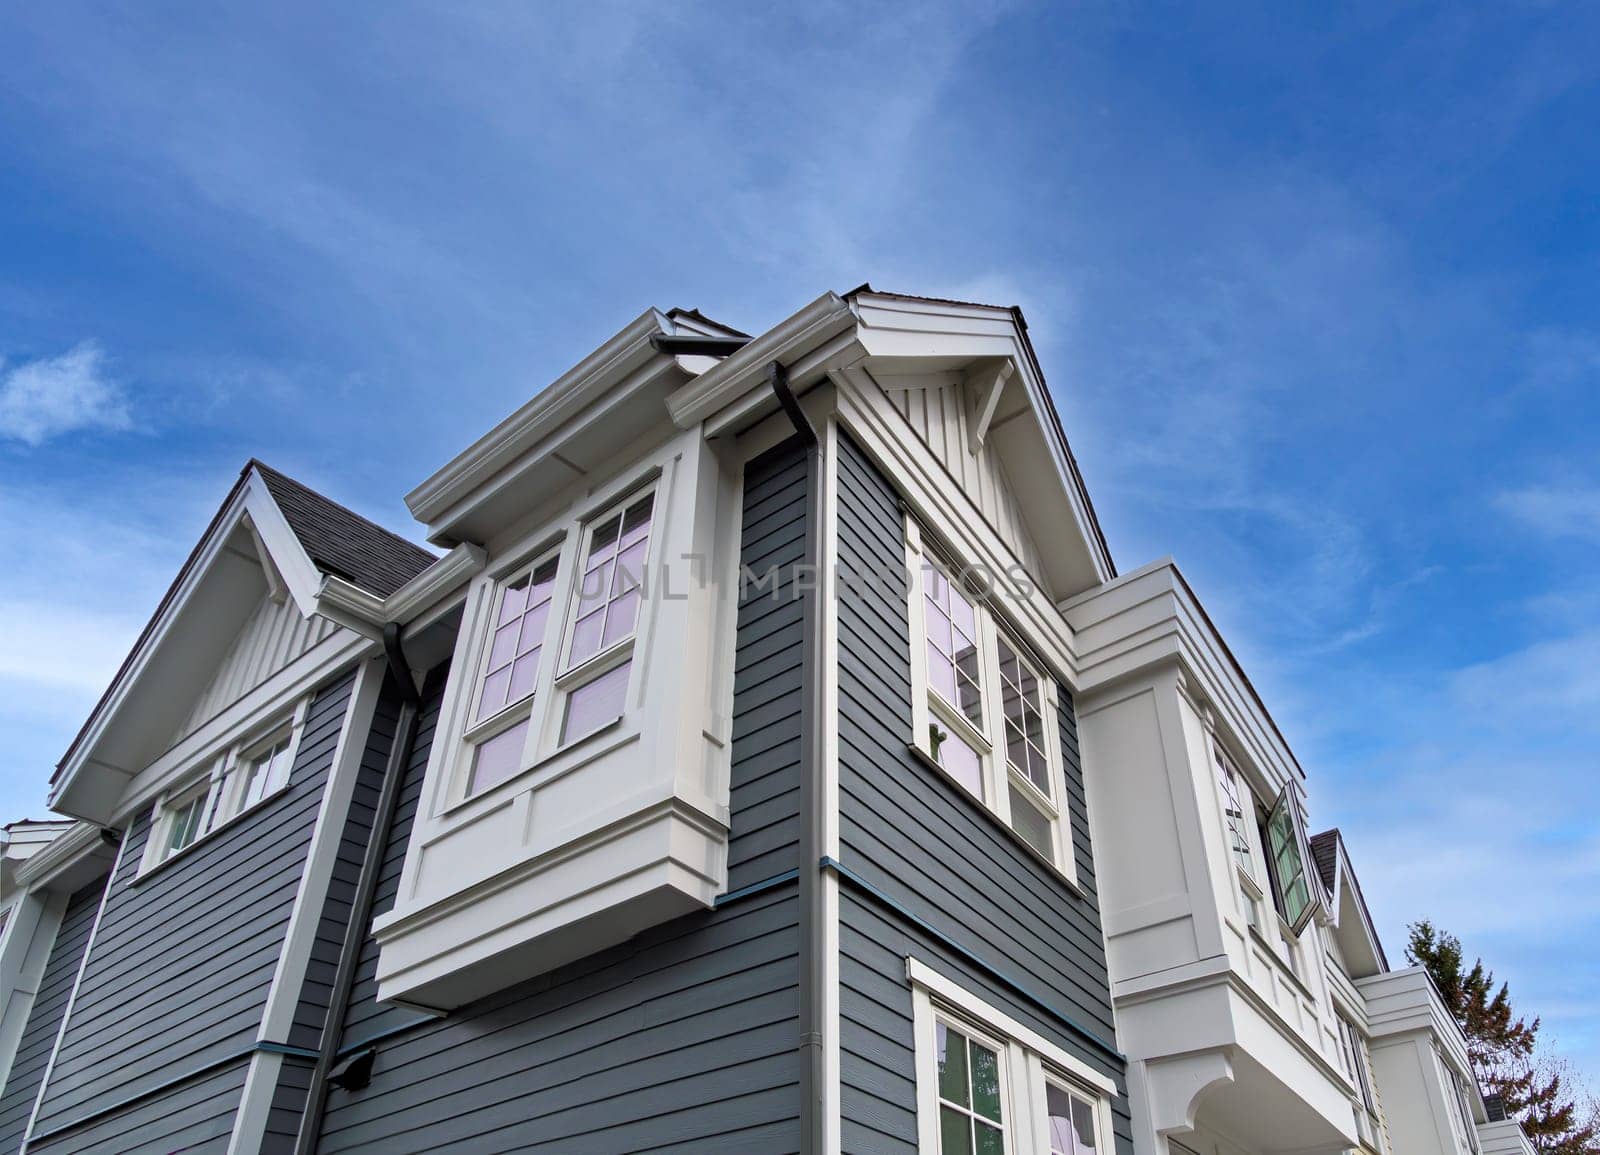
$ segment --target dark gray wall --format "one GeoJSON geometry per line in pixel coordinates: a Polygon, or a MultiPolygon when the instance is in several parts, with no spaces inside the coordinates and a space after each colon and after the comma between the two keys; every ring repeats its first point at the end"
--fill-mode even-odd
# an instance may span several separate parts
{"type": "MultiPolygon", "coordinates": [[[[1061,726],[1078,876],[1087,896],[1079,897],[974,799],[912,754],[911,655],[902,515],[891,484],[847,437],[842,437],[838,468],[839,554],[842,592],[839,606],[841,863],[882,898],[845,878],[841,880],[842,1113],[846,1151],[916,1151],[916,1115],[910,989],[905,973],[905,957],[916,955],[1122,1084],[1123,1066],[1084,1040],[1071,1023],[1111,1043],[1114,1035],[1074,720],[1066,687],[1061,687],[1061,726]]],[[[1132,1151],[1125,1093],[1116,1102],[1118,1150],[1132,1151]]]]}
{"type": "Polygon", "coordinates": [[[18,1151],[48,1060],[58,1032],[105,887],[104,877],[80,889],[70,898],[54,942],[7,1080],[0,1095],[0,1151],[9,1154],[18,1151]]]}
{"type": "MultiPolygon", "coordinates": [[[[286,792],[141,880],[136,877],[151,825],[149,812],[130,825],[122,858],[46,1091],[35,1134],[72,1126],[114,1104],[148,1092],[176,1078],[227,1064],[231,1071],[215,1072],[165,1096],[162,1118],[183,1119],[201,1130],[232,1126],[222,1118],[225,1100],[240,1080],[257,1034],[353,684],[353,670],[317,694],[310,708],[286,792]]],[[[29,1151],[80,1150],[81,1136],[114,1127],[115,1119],[44,1142],[35,1139],[29,1151]]],[[[147,1111],[144,1101],[131,1110],[147,1111]]]]}
{"type": "MultiPolygon", "coordinates": [[[[759,886],[796,868],[801,642],[799,607],[787,582],[777,595],[751,587],[740,604],[733,719],[730,890],[758,888],[713,911],[678,919],[621,945],[434,1020],[373,1004],[376,948],[368,939],[346,1028],[345,1048],[382,1034],[372,1084],[360,1092],[331,1091],[319,1151],[400,1153],[425,1151],[609,1153],[624,1151],[781,1152],[798,1150],[797,899],[793,880],[759,886]]],[[[786,446],[749,465],[745,480],[742,561],[754,573],[801,559],[804,544],[806,472],[803,454],[786,446]]],[[[375,911],[390,910],[422,779],[442,685],[436,680],[409,766],[375,911]]]]}

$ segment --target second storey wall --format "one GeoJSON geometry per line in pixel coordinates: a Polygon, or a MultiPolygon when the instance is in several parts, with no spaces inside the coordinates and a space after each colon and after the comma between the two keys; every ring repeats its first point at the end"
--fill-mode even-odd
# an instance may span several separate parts
{"type": "Polygon", "coordinates": [[[1113,1104],[1119,1151],[1132,1151],[1122,1065],[1068,1026],[1069,1021],[1108,1043],[1115,1038],[1070,694],[1061,686],[1060,725],[1080,897],[959,786],[912,754],[911,650],[902,509],[890,483],[847,437],[841,434],[838,467],[839,570],[868,580],[839,583],[839,687],[840,859],[845,870],[840,905],[843,1130],[846,1149],[914,1153],[917,1141],[911,992],[906,976],[906,956],[914,955],[1117,1081],[1123,1092],[1113,1104]]]}
{"type": "MultiPolygon", "coordinates": [[[[401,1155],[453,1148],[488,1153],[532,1149],[603,1153],[638,1150],[782,1153],[799,1149],[797,817],[799,783],[801,631],[791,579],[775,593],[770,586],[746,590],[738,616],[733,713],[728,902],[651,929],[632,940],[460,1008],[439,1020],[374,1003],[377,945],[368,937],[345,1027],[345,1051],[377,1039],[372,1083],[359,1091],[331,1091],[318,1151],[401,1155]]],[[[750,463],[745,474],[741,561],[756,574],[800,561],[805,543],[806,464],[798,450],[786,445],[750,463]]],[[[375,914],[390,908],[419,798],[445,679],[433,676],[390,838],[375,914]]]]}

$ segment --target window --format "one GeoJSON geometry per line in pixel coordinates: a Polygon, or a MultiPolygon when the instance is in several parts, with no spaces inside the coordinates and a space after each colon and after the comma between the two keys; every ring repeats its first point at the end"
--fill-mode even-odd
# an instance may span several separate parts
{"type": "Polygon", "coordinates": [[[467,747],[464,795],[473,796],[511,779],[531,765],[545,725],[555,731],[560,746],[597,730],[623,715],[635,637],[648,587],[646,579],[656,493],[650,489],[632,495],[583,526],[578,549],[565,564],[558,552],[539,557],[496,590],[483,636],[478,678],[463,736],[467,747]],[[554,691],[553,714],[539,705],[554,691]]]}
{"type": "Polygon", "coordinates": [[[1110,1148],[1110,1099],[1116,1085],[1100,1072],[918,960],[906,960],[913,991],[914,1031],[917,1042],[917,1083],[920,1150],[945,1155],[1094,1155],[1110,1148]]]}
{"type": "Polygon", "coordinates": [[[1314,913],[1316,906],[1305,865],[1306,859],[1298,819],[1289,789],[1285,788],[1271,810],[1262,821],[1261,831],[1278,910],[1294,936],[1300,935],[1314,913]]]}
{"type": "Polygon", "coordinates": [[[475,742],[468,787],[469,793],[476,793],[509,778],[520,770],[527,737],[549,613],[556,585],[557,559],[551,557],[535,563],[527,572],[507,583],[500,591],[492,622],[469,740],[475,742]]]}
{"type": "Polygon", "coordinates": [[[954,570],[922,548],[918,525],[907,519],[907,549],[912,574],[911,613],[913,638],[914,722],[913,746],[1003,820],[1025,844],[1072,879],[1074,873],[1069,832],[1064,816],[1065,791],[1055,721],[1055,686],[1032,660],[1030,651],[1001,623],[987,601],[966,587],[954,570]]]}
{"type": "Polygon", "coordinates": [[[1365,1043],[1356,1028],[1346,1020],[1342,1014],[1336,1014],[1343,1060],[1347,1073],[1356,1087],[1362,1106],[1370,1113],[1376,1114],[1376,1106],[1369,1082],[1365,1057],[1365,1043]]]}
{"type": "Polygon", "coordinates": [[[1219,748],[1215,751],[1228,843],[1238,870],[1253,879],[1254,874],[1249,832],[1250,815],[1253,810],[1253,795],[1251,810],[1246,810],[1243,799],[1248,793],[1248,787],[1243,784],[1226,754],[1219,748]]]}
{"type": "Polygon", "coordinates": [[[622,716],[631,671],[633,642],[642,602],[648,591],[645,581],[653,514],[654,492],[631,498],[626,507],[603,516],[590,524],[572,614],[573,620],[561,685],[567,696],[559,740],[565,744],[622,716]]]}
{"type": "Polygon", "coordinates": [[[936,1047],[941,1155],[997,1155],[1005,1150],[1005,1113],[1002,1104],[1000,1048],[978,1040],[941,1017],[936,1026],[936,1047]]]}
{"type": "Polygon", "coordinates": [[[260,735],[236,744],[214,759],[206,776],[164,797],[158,802],[144,861],[144,870],[169,858],[279,793],[289,785],[294,756],[310,699],[300,702],[292,718],[260,735]]]}
{"type": "Polygon", "coordinates": [[[1094,1104],[1080,1093],[1052,1080],[1047,1080],[1046,1086],[1051,1155],[1086,1155],[1098,1151],[1098,1131],[1094,1104]]]}

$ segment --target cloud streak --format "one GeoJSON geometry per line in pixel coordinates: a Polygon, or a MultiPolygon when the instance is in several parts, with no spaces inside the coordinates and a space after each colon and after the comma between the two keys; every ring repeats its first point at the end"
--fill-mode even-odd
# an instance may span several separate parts
{"type": "Polygon", "coordinates": [[[84,431],[122,431],[132,428],[132,418],[122,387],[108,375],[105,356],[96,343],[87,341],[58,356],[28,361],[7,369],[0,360],[0,436],[34,447],[61,436],[84,431]]]}

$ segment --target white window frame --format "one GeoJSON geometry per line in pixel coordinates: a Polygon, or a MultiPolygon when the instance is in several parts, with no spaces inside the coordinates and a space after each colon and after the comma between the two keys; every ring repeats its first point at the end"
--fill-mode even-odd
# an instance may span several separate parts
{"type": "Polygon", "coordinates": [[[473,681],[466,702],[466,727],[462,735],[460,795],[469,797],[484,793],[494,786],[474,791],[471,783],[478,747],[526,720],[530,722],[528,740],[524,744],[522,760],[526,760],[537,722],[533,712],[549,694],[552,645],[561,638],[563,552],[558,544],[538,551],[530,559],[519,563],[494,584],[479,630],[481,638],[473,669],[473,681]],[[531,579],[537,571],[551,563],[555,565],[552,596],[540,645],[540,659],[529,694],[480,720],[474,721],[485,688],[499,613],[509,588],[524,578],[531,579]]]}
{"type": "Polygon", "coordinates": [[[666,527],[668,493],[660,465],[653,465],[619,480],[580,512],[568,516],[489,570],[475,594],[475,603],[461,629],[471,643],[458,665],[471,671],[471,681],[456,692],[454,732],[440,811],[445,813],[497,792],[554,756],[612,728],[622,717],[564,737],[567,703],[573,693],[626,663],[633,663],[624,701],[632,703],[638,687],[637,643],[649,633],[658,593],[655,589],[656,565],[666,527]],[[652,504],[639,604],[631,633],[569,668],[568,661],[578,614],[584,560],[595,529],[647,496],[652,504]],[[496,623],[506,588],[554,560],[554,589],[545,623],[539,666],[531,694],[480,721],[473,721],[486,677],[496,623]],[[478,747],[527,719],[519,769],[483,789],[471,789],[478,747]]]}
{"type": "Polygon", "coordinates": [[[220,830],[271,802],[289,789],[311,699],[309,695],[298,701],[290,717],[258,730],[201,761],[207,766],[203,774],[186,776],[157,797],[140,869],[140,875],[182,856],[220,830]],[[255,759],[281,744],[286,745],[283,780],[265,791],[259,799],[245,806],[247,770],[255,759]],[[196,835],[181,848],[168,849],[177,815],[197,796],[203,798],[196,835]]]}
{"type": "MultiPolygon", "coordinates": [[[[657,557],[665,527],[658,475],[654,475],[616,497],[598,512],[584,519],[578,548],[571,559],[559,660],[554,669],[554,687],[560,698],[560,709],[546,723],[553,728],[551,739],[558,746],[569,745],[610,724],[604,722],[581,733],[566,735],[567,705],[574,693],[635,658],[637,646],[652,598],[650,567],[657,557]],[[579,586],[583,578],[583,565],[597,528],[625,512],[647,496],[651,501],[651,512],[641,569],[638,605],[630,632],[575,664],[569,665],[580,605],[579,586]]],[[[624,702],[632,694],[638,671],[632,670],[624,694],[624,702]]]]}
{"type": "Polygon", "coordinates": [[[1035,1031],[915,957],[907,957],[906,966],[912,989],[919,1151],[940,1152],[939,1106],[936,1031],[942,1021],[1000,1052],[1003,1103],[1009,1114],[1004,1131],[1005,1155],[1050,1155],[1046,1081],[1052,1081],[1091,1103],[1095,1112],[1096,1153],[1113,1151],[1114,1136],[1111,1106],[1117,1088],[1112,1080],[1035,1031]]]}
{"type": "Polygon", "coordinates": [[[908,513],[904,520],[911,649],[913,724],[912,747],[928,762],[948,774],[939,763],[930,740],[931,724],[960,737],[979,755],[982,790],[981,798],[951,774],[951,781],[994,813],[1027,851],[1045,862],[1077,889],[1076,858],[1059,728],[1059,692],[1056,679],[1043,671],[1034,650],[1011,624],[1002,622],[984,597],[971,597],[980,658],[979,675],[982,727],[976,725],[929,685],[923,565],[929,562],[959,589],[965,588],[954,580],[955,564],[924,544],[920,524],[908,513]],[[1039,683],[1043,745],[1051,796],[1046,799],[1027,775],[1011,768],[1006,751],[998,642],[1002,639],[1039,683]],[[1044,854],[1013,827],[1009,788],[1014,781],[1034,801],[1051,826],[1051,853],[1044,854]]]}

